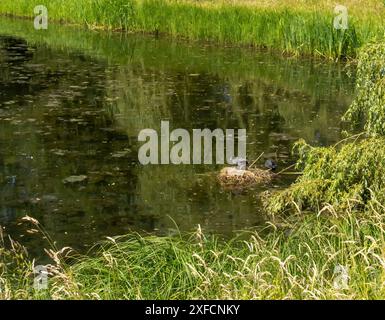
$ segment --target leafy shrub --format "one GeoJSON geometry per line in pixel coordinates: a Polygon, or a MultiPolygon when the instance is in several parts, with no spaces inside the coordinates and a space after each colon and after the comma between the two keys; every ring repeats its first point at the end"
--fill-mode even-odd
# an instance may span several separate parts
{"type": "Polygon", "coordinates": [[[363,140],[330,147],[311,147],[302,140],[296,143],[295,147],[300,157],[296,167],[303,169],[303,175],[290,187],[273,195],[266,204],[268,211],[273,214],[289,211],[304,210],[313,210],[317,212],[327,205],[332,205],[336,211],[343,211],[348,209],[365,210],[374,195],[381,203],[385,198],[385,138],[368,138],[363,140]]]}
{"type": "Polygon", "coordinates": [[[372,135],[385,135],[385,43],[371,44],[360,52],[359,59],[356,88],[357,94],[355,99],[345,115],[344,114],[343,120],[352,122],[353,125],[359,125],[365,123],[365,130],[372,135]]]}
{"type": "Polygon", "coordinates": [[[327,205],[340,212],[349,209],[365,211],[374,197],[381,203],[385,203],[385,137],[385,76],[385,43],[370,44],[360,52],[359,59],[356,88],[357,94],[352,104],[342,119],[351,122],[352,126],[364,125],[368,138],[361,140],[329,147],[315,148],[307,144],[302,140],[296,143],[294,147],[299,154],[299,160],[296,167],[303,169],[303,175],[292,185],[287,189],[277,193],[265,201],[267,210],[273,214],[289,211],[314,210],[318,212],[327,205]]]}

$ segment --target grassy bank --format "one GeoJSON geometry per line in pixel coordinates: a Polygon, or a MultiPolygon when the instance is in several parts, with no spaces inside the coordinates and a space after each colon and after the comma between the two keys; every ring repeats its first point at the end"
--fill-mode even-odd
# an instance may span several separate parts
{"type": "MultiPolygon", "coordinates": [[[[33,24],[28,21],[8,18],[0,20],[0,29],[2,34],[20,37],[26,40],[30,45],[47,46],[58,50],[81,51],[96,59],[126,65],[128,62],[133,65],[144,65],[150,68],[155,68],[170,72],[212,73],[238,82],[246,78],[254,82],[260,79],[267,82],[272,80],[288,90],[297,90],[301,87],[308,95],[315,95],[314,89],[315,83],[324,91],[330,88],[324,88],[324,82],[319,82],[319,73],[325,72],[318,68],[326,66],[337,70],[330,74],[330,81],[335,81],[332,91],[348,91],[352,95],[346,73],[354,73],[355,67],[347,67],[345,63],[336,64],[330,61],[325,61],[321,64],[313,64],[311,68],[317,68],[314,73],[297,67],[299,61],[295,59],[288,59],[278,54],[270,54],[269,59],[269,64],[260,62],[268,56],[263,50],[257,52],[243,48],[206,46],[203,56],[200,44],[195,45],[181,44],[177,41],[169,41],[169,39],[160,39],[156,41],[151,41],[146,37],[133,35],[121,36],[121,34],[106,32],[95,32],[88,30],[82,30],[56,25],[51,26],[46,32],[35,32],[33,24]],[[225,63],[229,56],[234,60],[238,63],[225,63]],[[297,72],[301,72],[301,76],[296,76],[297,72]],[[344,80],[340,81],[342,73],[344,80]],[[284,62],[285,67],[281,68],[284,62]]],[[[304,60],[311,65],[313,59],[304,60]]]]}
{"type": "MultiPolygon", "coordinates": [[[[366,1],[364,6],[361,1],[347,1],[349,12],[349,29],[345,31],[333,29],[334,9],[335,4],[329,1],[248,1],[235,2],[227,1],[202,1],[135,0],[129,1],[123,0],[115,1],[101,0],[97,1],[53,0],[46,4],[51,19],[63,22],[84,25],[91,28],[102,28],[143,32],[163,33],[176,37],[181,37],[193,40],[208,40],[224,44],[235,44],[261,46],[278,49],[284,52],[313,54],[336,58],[343,57],[354,57],[362,44],[375,39],[382,39],[384,34],[385,8],[381,0],[366,1]]],[[[26,17],[34,17],[33,8],[42,1],[32,0],[3,0],[0,4],[0,13],[26,17]]]]}
{"type": "Polygon", "coordinates": [[[33,290],[32,264],[21,248],[16,245],[11,250],[0,249],[0,298],[43,299],[47,298],[62,299],[215,299],[374,299],[383,298],[385,293],[385,259],[384,255],[385,241],[385,207],[375,201],[373,207],[368,211],[358,215],[348,211],[338,218],[324,211],[319,217],[313,214],[271,225],[268,230],[252,233],[225,243],[211,237],[205,237],[199,230],[191,236],[159,237],[142,237],[133,235],[110,240],[96,247],[88,257],[76,257],[66,263],[64,255],[51,253],[56,264],[49,266],[50,273],[48,290],[33,290]]]}

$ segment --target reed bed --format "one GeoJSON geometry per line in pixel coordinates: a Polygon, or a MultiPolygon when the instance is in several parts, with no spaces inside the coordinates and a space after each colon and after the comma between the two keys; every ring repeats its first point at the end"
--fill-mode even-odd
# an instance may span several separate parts
{"type": "MultiPolygon", "coordinates": [[[[335,58],[355,57],[358,48],[369,41],[383,39],[384,34],[385,8],[382,2],[373,0],[365,3],[365,9],[361,9],[360,2],[349,1],[349,27],[346,31],[333,29],[334,4],[329,1],[309,2],[299,1],[243,1],[239,2],[225,1],[201,1],[134,0],[130,1],[122,0],[111,1],[105,0],[92,1],[88,0],[79,1],[71,0],[52,0],[47,5],[50,19],[72,24],[84,25],[90,28],[100,28],[171,35],[192,40],[212,41],[222,44],[235,44],[274,48],[290,54],[309,54],[335,58]]],[[[33,8],[41,2],[37,0],[2,0],[0,4],[0,13],[26,17],[34,17],[33,8]]]]}

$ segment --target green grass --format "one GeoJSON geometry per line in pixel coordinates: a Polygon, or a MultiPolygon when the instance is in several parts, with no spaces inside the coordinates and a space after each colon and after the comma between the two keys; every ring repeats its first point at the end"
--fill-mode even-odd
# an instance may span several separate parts
{"type": "Polygon", "coordinates": [[[273,81],[288,90],[296,90],[300,88],[310,95],[319,95],[313,91],[316,83],[322,92],[326,90],[349,91],[349,86],[347,76],[341,82],[341,75],[355,70],[355,66],[348,67],[343,63],[337,64],[331,61],[324,61],[320,64],[314,64],[311,59],[302,60],[307,64],[313,64],[315,69],[314,73],[297,67],[298,59],[289,59],[277,54],[266,55],[263,50],[256,52],[242,48],[219,48],[215,46],[206,46],[203,56],[199,44],[192,45],[184,44],[166,39],[161,39],[155,42],[150,38],[133,35],[122,36],[118,34],[109,32],[98,32],[70,27],[54,25],[44,32],[35,32],[33,24],[28,21],[3,18],[0,22],[0,29],[2,34],[20,37],[26,40],[30,45],[47,46],[58,50],[81,51],[95,59],[106,60],[112,63],[125,64],[129,62],[134,65],[144,65],[150,68],[163,69],[169,72],[178,72],[189,71],[197,73],[210,73],[217,74],[222,77],[234,79],[234,83],[246,78],[254,82],[260,79],[265,82],[273,81]],[[337,71],[330,72],[327,81],[319,81],[319,74],[321,65],[337,71]],[[233,63],[226,63],[229,57],[237,61],[233,63]],[[328,85],[334,81],[332,90],[328,85]],[[260,63],[266,60],[270,63],[260,63]]]}
{"type": "MultiPolygon", "coordinates": [[[[309,6],[304,2],[291,7],[291,1],[285,1],[287,5],[279,5],[275,3],[262,5],[256,1],[238,3],[237,5],[228,2],[218,1],[207,2],[154,0],[101,0],[95,1],[85,0],[81,1],[73,0],[52,0],[47,5],[49,16],[53,20],[83,25],[93,28],[102,28],[140,32],[150,32],[163,33],[176,37],[186,38],[192,40],[207,40],[224,44],[235,44],[259,46],[278,49],[284,52],[298,54],[302,53],[318,55],[335,58],[348,57],[354,57],[362,44],[378,39],[383,39],[384,20],[385,14],[382,3],[373,0],[366,4],[367,9],[359,10],[359,5],[352,3],[348,30],[344,31],[333,29],[334,5],[326,1],[318,5],[309,6]]],[[[41,2],[37,0],[2,0],[0,4],[0,13],[28,17],[33,17],[33,8],[41,2]]]]}
{"type": "Polygon", "coordinates": [[[358,214],[348,211],[337,217],[325,211],[318,216],[313,214],[294,217],[286,221],[274,222],[266,229],[245,234],[228,242],[219,241],[214,237],[205,237],[199,228],[195,234],[170,237],[162,237],[131,235],[108,240],[97,246],[86,256],[74,256],[69,260],[58,254],[50,252],[56,263],[50,266],[49,289],[40,291],[32,290],[32,263],[19,247],[9,250],[1,249],[0,262],[0,298],[47,299],[349,299],[382,299],[385,293],[385,251],[385,207],[374,200],[370,210],[358,214]],[[340,266],[346,269],[348,278],[345,287],[334,270],[340,266]]]}

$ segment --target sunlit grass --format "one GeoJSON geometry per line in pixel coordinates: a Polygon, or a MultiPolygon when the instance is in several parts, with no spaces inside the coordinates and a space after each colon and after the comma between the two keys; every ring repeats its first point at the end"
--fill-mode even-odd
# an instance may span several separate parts
{"type": "MultiPolygon", "coordinates": [[[[101,0],[97,1],[53,0],[47,4],[50,19],[83,25],[93,28],[103,27],[110,29],[163,33],[176,37],[181,37],[193,40],[207,40],[222,43],[249,45],[275,48],[285,52],[313,54],[336,58],[355,56],[358,48],[368,41],[383,38],[384,30],[385,7],[381,1],[366,1],[364,7],[361,1],[348,1],[347,5],[350,13],[349,29],[345,31],[333,29],[334,9],[336,4],[329,1],[281,1],[243,1],[239,2],[225,1],[201,1],[134,0],[128,2],[124,0],[113,1],[101,0]]],[[[3,0],[0,4],[0,12],[22,16],[32,17],[34,5],[40,4],[38,0],[3,0]]]]}
{"type": "Polygon", "coordinates": [[[318,215],[312,214],[293,217],[289,220],[274,221],[264,229],[247,233],[226,242],[211,236],[205,236],[199,228],[194,234],[165,237],[130,235],[107,240],[94,248],[87,256],[74,256],[69,260],[59,253],[50,252],[55,263],[50,267],[49,290],[37,291],[32,289],[32,264],[27,257],[20,259],[20,250],[9,250],[1,249],[3,253],[0,257],[0,282],[2,286],[0,297],[9,299],[18,298],[38,299],[43,298],[66,299],[348,299],[378,299],[384,297],[385,235],[385,207],[375,200],[368,211],[359,213],[351,211],[335,216],[332,210],[324,210],[318,215]],[[347,270],[344,283],[335,267],[347,270]]]}

